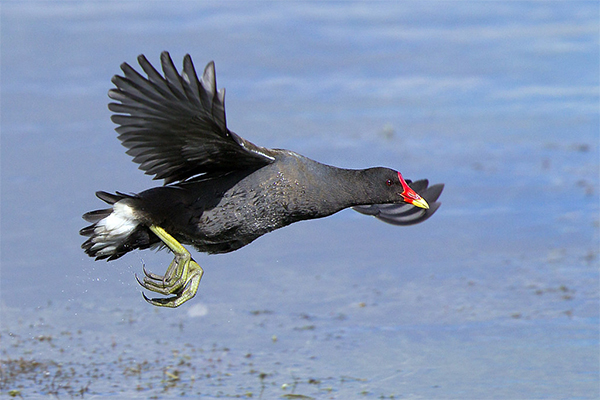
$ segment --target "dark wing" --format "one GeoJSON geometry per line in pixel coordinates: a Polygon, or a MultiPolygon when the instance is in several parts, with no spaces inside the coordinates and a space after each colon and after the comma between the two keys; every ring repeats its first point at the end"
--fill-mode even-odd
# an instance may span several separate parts
{"type": "Polygon", "coordinates": [[[362,205],[353,207],[353,209],[363,214],[374,216],[379,219],[387,223],[395,225],[404,226],[416,224],[424,221],[434,214],[441,204],[437,201],[444,187],[444,184],[435,184],[428,188],[428,180],[420,180],[415,182],[409,183],[409,186],[425,199],[429,205],[430,209],[423,209],[406,203],[394,204],[384,204],[362,205]]]}
{"type": "Polygon", "coordinates": [[[109,90],[109,97],[119,103],[109,103],[109,109],[117,114],[112,116],[112,121],[119,125],[116,130],[123,145],[128,148],[127,153],[133,157],[133,161],[140,164],[139,168],[156,179],[165,179],[165,184],[184,180],[199,174],[213,172],[225,172],[249,168],[259,168],[272,162],[274,158],[268,149],[256,146],[227,129],[224,104],[224,89],[217,91],[214,63],[210,62],[206,67],[202,79],[198,79],[190,55],[185,55],[183,63],[183,72],[179,74],[168,52],[163,52],[160,57],[164,77],[153,67],[143,55],[138,56],[138,62],[148,77],[143,76],[126,63],[120,65],[125,76],[114,76],[112,81],[117,88],[109,90]]]}

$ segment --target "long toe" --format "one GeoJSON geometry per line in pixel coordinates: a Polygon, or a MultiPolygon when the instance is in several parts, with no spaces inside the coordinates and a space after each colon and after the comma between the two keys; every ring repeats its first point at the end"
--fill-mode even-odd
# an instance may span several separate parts
{"type": "Polygon", "coordinates": [[[154,292],[167,295],[170,294],[174,294],[174,296],[163,298],[149,298],[143,293],[142,293],[145,300],[149,303],[156,306],[175,308],[181,305],[191,299],[196,295],[203,274],[203,270],[195,261],[191,260],[189,264],[189,272],[187,275],[187,280],[185,280],[184,285],[180,285],[177,291],[166,292],[164,288],[156,287],[154,282],[141,282],[138,278],[138,282],[145,288],[154,292]]]}
{"type": "MultiPolygon", "coordinates": [[[[144,265],[143,267],[143,271],[145,276],[146,277],[153,280],[163,282],[165,277],[148,271],[147,270],[144,265]]],[[[139,282],[139,279],[138,280],[139,282]]]]}
{"type": "Polygon", "coordinates": [[[160,307],[168,307],[173,308],[178,307],[179,304],[176,305],[176,301],[178,298],[178,296],[173,296],[165,298],[149,298],[142,292],[145,301],[152,305],[160,307]]]}

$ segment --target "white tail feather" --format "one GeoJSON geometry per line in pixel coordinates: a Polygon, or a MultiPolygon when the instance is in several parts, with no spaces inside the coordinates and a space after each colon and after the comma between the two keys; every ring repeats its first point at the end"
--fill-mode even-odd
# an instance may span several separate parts
{"type": "Polygon", "coordinates": [[[132,234],[139,224],[139,220],[136,218],[134,210],[128,205],[122,202],[118,202],[113,205],[113,211],[106,217],[96,223],[93,230],[94,234],[91,238],[93,245],[89,248],[97,256],[107,256],[112,255],[119,246],[126,242],[127,238],[132,234]]]}

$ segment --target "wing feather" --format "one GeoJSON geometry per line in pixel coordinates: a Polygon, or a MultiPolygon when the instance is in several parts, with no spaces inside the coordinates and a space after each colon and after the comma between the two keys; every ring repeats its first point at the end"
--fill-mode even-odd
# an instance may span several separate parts
{"type": "Polygon", "coordinates": [[[184,57],[182,74],[178,72],[168,52],[163,52],[160,57],[163,74],[157,71],[143,54],[138,57],[138,61],[146,77],[126,63],[120,65],[124,76],[114,76],[112,81],[116,88],[109,90],[109,97],[116,101],[109,104],[109,109],[113,112],[112,121],[118,125],[116,130],[122,143],[141,169],[156,179],[165,179],[165,184],[185,180],[197,175],[212,172],[224,173],[242,169],[256,169],[272,162],[274,158],[270,150],[254,145],[229,130],[226,125],[224,99],[226,92],[217,90],[214,62],[209,62],[199,80],[190,55],[184,57]]]}
{"type": "Polygon", "coordinates": [[[425,199],[429,205],[430,209],[423,209],[406,203],[392,204],[376,204],[355,206],[353,209],[360,213],[372,216],[384,222],[394,225],[405,226],[417,224],[424,221],[433,215],[442,204],[436,200],[440,197],[444,187],[444,184],[436,184],[428,187],[428,180],[422,180],[409,183],[409,186],[425,199]]]}

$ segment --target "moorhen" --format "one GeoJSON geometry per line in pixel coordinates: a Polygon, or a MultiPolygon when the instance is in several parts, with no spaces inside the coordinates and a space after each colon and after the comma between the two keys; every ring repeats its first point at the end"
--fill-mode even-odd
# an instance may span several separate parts
{"type": "Polygon", "coordinates": [[[441,205],[436,201],[442,192],[443,184],[428,186],[428,180],[408,181],[397,171],[382,167],[359,170],[342,169],[319,163],[289,150],[260,148],[227,129],[224,105],[224,89],[217,91],[214,62],[210,62],[199,80],[189,54],[184,57],[182,74],[178,72],[168,52],[162,52],[161,57],[163,77],[142,54],[137,59],[147,78],[125,63],[120,66],[125,76],[114,76],[112,81],[117,88],[109,90],[109,97],[116,101],[109,105],[119,138],[141,170],[157,179],[164,179],[164,185],[135,194],[97,192],[96,196],[112,207],[85,213],[82,218],[93,224],[82,229],[79,234],[89,237],[81,246],[88,255],[100,259],[114,260],[133,250],[167,246],[173,253],[174,258],[163,277],[144,270],[145,278],[137,280],[144,288],[169,297],[150,299],[144,295],[147,301],[155,306],[177,307],[195,296],[203,271],[181,243],[193,245],[201,253],[227,253],[243,247],[266,233],[298,221],[328,216],[348,207],[394,225],[412,225],[428,219],[441,205]]]}

